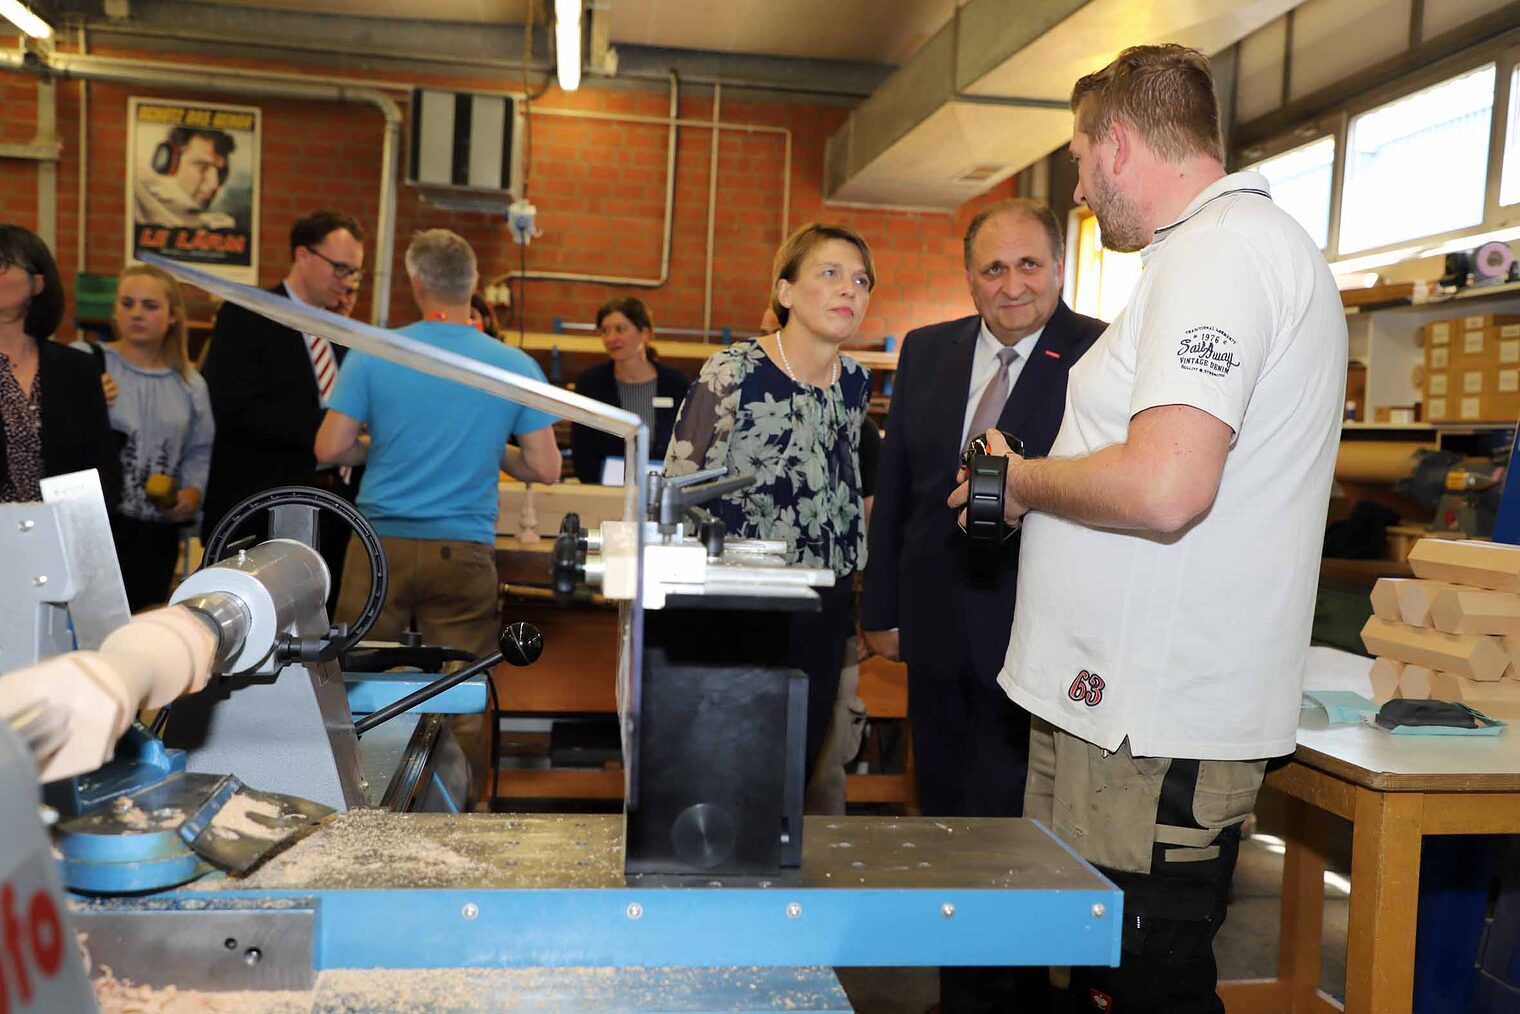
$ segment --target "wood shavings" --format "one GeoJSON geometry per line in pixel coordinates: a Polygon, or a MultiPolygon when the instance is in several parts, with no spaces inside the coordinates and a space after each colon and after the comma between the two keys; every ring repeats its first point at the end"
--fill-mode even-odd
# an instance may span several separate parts
{"type": "Polygon", "coordinates": [[[170,985],[161,989],[133,984],[130,980],[116,978],[108,966],[101,966],[101,975],[91,982],[101,1014],[310,1014],[315,999],[311,992],[278,991],[247,991],[213,992],[180,989],[170,985]]]}
{"type": "Polygon", "coordinates": [[[275,840],[288,834],[288,828],[277,826],[281,820],[288,816],[278,804],[268,801],[255,799],[243,793],[235,793],[211,820],[210,829],[217,837],[251,837],[266,840],[275,840]]]}
{"type": "Polygon", "coordinates": [[[123,796],[112,801],[108,818],[131,831],[142,832],[163,830],[177,827],[184,822],[184,811],[174,807],[166,807],[154,810],[150,813],[142,808],[132,798],[123,796]]]}

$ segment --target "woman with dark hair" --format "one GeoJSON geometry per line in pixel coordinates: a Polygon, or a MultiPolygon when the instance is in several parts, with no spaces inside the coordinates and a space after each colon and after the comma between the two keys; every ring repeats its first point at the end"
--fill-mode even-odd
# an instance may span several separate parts
{"type": "Polygon", "coordinates": [[[808,674],[807,769],[811,777],[825,740],[838,691],[846,639],[850,636],[854,574],[864,566],[866,545],[859,457],[860,432],[869,405],[869,372],[839,349],[859,331],[876,279],[868,245],[858,234],[842,226],[808,224],[787,239],[774,260],[771,303],[780,327],[772,334],[735,343],[707,359],[681,413],[666,458],[666,473],[675,476],[725,466],[731,475],[754,475],[756,484],[703,505],[736,536],[786,541],[789,563],[834,571],[835,586],[819,589],[820,611],[795,614],[790,633],[790,661],[808,674]]]}
{"type": "Polygon", "coordinates": [[[44,477],[92,468],[98,469],[108,509],[114,510],[120,496],[121,478],[120,463],[108,417],[100,370],[91,355],[50,341],[63,316],[64,293],[56,265],[45,243],[32,232],[18,225],[0,224],[0,421],[0,502],[40,501],[40,480],[44,477]]]}
{"type": "Polygon", "coordinates": [[[495,313],[491,306],[480,293],[473,293],[470,299],[470,323],[483,333],[497,340],[502,340],[499,326],[495,313]]]}
{"type": "MultiPolygon", "coordinates": [[[[676,418],[691,382],[686,374],[654,361],[652,318],[642,301],[634,297],[620,297],[605,303],[597,312],[596,325],[610,361],[588,368],[575,379],[575,392],[639,415],[650,431],[650,461],[658,462],[664,459],[676,418]]],[[[623,439],[577,424],[572,426],[572,463],[581,483],[601,484],[606,459],[625,455],[623,439]]]]}

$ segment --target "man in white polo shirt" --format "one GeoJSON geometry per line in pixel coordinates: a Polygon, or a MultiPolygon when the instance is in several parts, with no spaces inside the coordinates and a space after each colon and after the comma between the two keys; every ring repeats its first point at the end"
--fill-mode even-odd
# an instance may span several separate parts
{"type": "MultiPolygon", "coordinates": [[[[1336,285],[1318,248],[1289,215],[1274,205],[1262,175],[1224,172],[1216,99],[1207,58],[1177,45],[1131,48],[1074,87],[1072,157],[1078,164],[1077,200],[1093,208],[1106,247],[1143,254],[1144,272],[1125,310],[1071,372],[1063,426],[1047,460],[1009,459],[1006,519],[1026,517],[1013,632],[999,683],[1033,718],[1026,807],[1125,891],[1123,956],[1119,969],[1073,970],[1072,998],[1094,1011],[1221,1012],[1211,943],[1224,915],[1243,819],[1251,812],[1268,758],[1292,752],[1346,377],[1347,335],[1336,285]]],[[[964,486],[949,501],[964,504],[964,486]]]]}

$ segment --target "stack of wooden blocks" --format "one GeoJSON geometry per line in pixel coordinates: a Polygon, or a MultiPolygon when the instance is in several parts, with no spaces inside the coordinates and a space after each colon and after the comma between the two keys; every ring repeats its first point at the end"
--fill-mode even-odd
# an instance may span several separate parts
{"type": "Polygon", "coordinates": [[[1379,705],[1392,698],[1430,699],[1463,703],[1495,718],[1520,718],[1520,547],[1486,542],[1422,539],[1411,550],[1409,560],[1415,579],[1380,578],[1371,595],[1374,614],[1363,628],[1362,637],[1367,650],[1377,658],[1372,671],[1374,695],[1379,705]]]}

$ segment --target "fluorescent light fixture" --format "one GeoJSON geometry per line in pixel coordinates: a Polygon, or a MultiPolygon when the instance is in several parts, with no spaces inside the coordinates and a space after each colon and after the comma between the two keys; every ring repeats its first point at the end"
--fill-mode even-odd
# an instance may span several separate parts
{"type": "Polygon", "coordinates": [[[580,85],[582,56],[581,49],[582,37],[581,26],[582,0],[555,0],[555,30],[558,84],[565,91],[575,91],[580,85]]]}
{"type": "Polygon", "coordinates": [[[0,17],[3,17],[27,36],[41,40],[49,39],[54,35],[52,27],[44,21],[18,0],[0,0],[0,17]]]}

